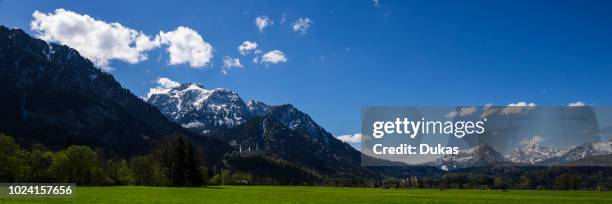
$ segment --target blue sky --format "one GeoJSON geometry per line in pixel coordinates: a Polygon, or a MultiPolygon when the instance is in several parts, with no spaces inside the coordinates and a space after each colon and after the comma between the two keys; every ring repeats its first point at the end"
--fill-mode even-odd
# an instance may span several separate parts
{"type": "Polygon", "coordinates": [[[153,37],[161,31],[172,31],[181,26],[195,30],[214,50],[208,67],[192,68],[188,63],[171,65],[165,46],[145,52],[149,59],[133,64],[120,60],[110,60],[111,73],[126,87],[139,96],[144,96],[159,77],[166,77],[179,82],[198,82],[209,88],[223,87],[237,91],[245,100],[254,99],[271,104],[291,103],[309,114],[322,126],[335,135],[359,133],[360,107],[371,105],[482,105],[489,103],[504,105],[521,101],[532,102],[538,105],[565,105],[571,102],[581,101],[591,105],[611,105],[610,84],[612,79],[612,1],[400,1],[380,0],[377,5],[371,0],[305,1],[202,1],[160,2],[104,1],[94,2],[72,1],[30,1],[0,0],[0,24],[20,28],[34,35],[30,27],[35,10],[48,14],[60,8],[106,22],[115,22],[153,37]],[[286,55],[287,61],[278,63],[253,63],[254,54],[242,56],[236,48],[246,40],[256,42],[263,53],[277,49],[286,55]],[[223,56],[238,58],[244,67],[240,69],[230,69],[227,74],[222,73],[223,56]],[[300,18],[313,21],[305,33],[292,31],[292,24],[300,18]],[[266,16],[274,22],[260,33],[254,22],[257,16],[266,16]]]}

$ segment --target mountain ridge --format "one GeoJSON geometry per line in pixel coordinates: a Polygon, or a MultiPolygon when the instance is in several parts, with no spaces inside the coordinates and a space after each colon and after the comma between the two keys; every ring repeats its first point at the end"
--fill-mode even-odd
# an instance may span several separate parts
{"type": "Polygon", "coordinates": [[[309,115],[301,111],[291,104],[270,105],[259,101],[251,100],[245,103],[243,99],[235,92],[224,88],[205,89],[203,85],[196,83],[184,83],[165,92],[152,94],[147,98],[147,102],[158,108],[164,115],[185,127],[202,133],[206,133],[212,130],[222,128],[232,128],[256,117],[263,117],[267,115],[272,115],[279,121],[289,128],[301,130],[313,136],[322,136],[321,139],[327,142],[335,137],[317,124],[309,115]]]}
{"type": "MultiPolygon", "coordinates": [[[[362,157],[371,160],[377,160],[363,154],[348,144],[339,140],[316,123],[310,116],[291,104],[271,105],[259,101],[251,100],[245,103],[237,93],[226,89],[206,89],[201,84],[185,83],[163,92],[153,94],[146,100],[158,108],[170,119],[194,131],[223,140],[231,145],[238,154],[254,153],[268,157],[279,159],[310,169],[327,176],[341,176],[350,177],[359,176],[368,178],[402,174],[397,169],[406,169],[397,167],[383,168],[373,168],[361,166],[362,157]],[[217,100],[210,100],[211,93],[218,92],[215,90],[223,90],[223,94],[219,94],[217,100]],[[180,109],[185,111],[175,111],[180,109]]],[[[417,171],[407,170],[406,173],[425,174],[417,171]]],[[[387,161],[374,161],[381,164],[390,163],[387,161]]],[[[415,169],[433,169],[427,167],[421,168],[415,169]]]]}
{"type": "MultiPolygon", "coordinates": [[[[185,129],[186,123],[174,122],[173,118],[163,114],[159,109],[136,96],[126,89],[109,74],[98,69],[74,49],[33,38],[21,30],[0,27],[0,93],[4,98],[0,102],[0,119],[7,122],[0,123],[0,132],[8,134],[25,147],[41,144],[57,151],[71,145],[86,145],[114,156],[125,158],[146,153],[164,137],[180,135],[186,137],[202,150],[211,171],[218,171],[231,164],[227,157],[240,151],[240,147],[231,146],[221,137],[217,137],[211,132],[196,131],[185,129]]],[[[226,89],[207,90],[199,84],[186,84],[165,96],[159,95],[148,98],[171,99],[171,95],[191,97],[189,101],[169,101],[168,104],[181,104],[165,109],[166,113],[189,114],[193,110],[208,109],[221,114],[204,116],[214,125],[210,130],[226,130],[225,126],[237,127],[246,123],[247,119],[264,118],[253,120],[253,125],[263,125],[268,143],[263,146],[270,150],[261,157],[243,157],[247,158],[271,158],[289,162],[305,169],[301,175],[315,175],[322,173],[326,176],[340,176],[357,180],[400,175],[408,173],[428,173],[421,169],[406,171],[399,168],[368,168],[360,166],[360,153],[347,144],[336,139],[305,114],[292,105],[273,106],[254,101],[246,103],[235,93],[226,89]],[[313,174],[307,169],[317,169],[313,174]]],[[[253,172],[262,172],[257,166],[251,166],[253,172]]],[[[258,134],[259,129],[244,129],[258,134]]],[[[193,119],[205,114],[193,114],[193,119]]],[[[267,164],[273,164],[276,160],[269,160],[267,164]]]]}
{"type": "Polygon", "coordinates": [[[53,149],[59,149],[71,144],[82,144],[105,149],[114,154],[125,156],[146,152],[164,136],[181,135],[188,137],[204,147],[208,160],[212,162],[218,159],[229,148],[217,139],[198,136],[169,120],[154,107],[142,100],[120,85],[113,76],[96,68],[90,61],[79,55],[77,51],[64,45],[60,45],[33,38],[20,29],[10,29],[0,25],[0,95],[4,96],[0,103],[0,119],[7,122],[0,123],[0,131],[13,136],[18,142],[27,146],[38,143],[43,144],[53,149]]]}
{"type": "Polygon", "coordinates": [[[448,170],[481,166],[502,165],[511,166],[555,166],[574,165],[579,164],[587,166],[608,166],[612,164],[603,164],[595,162],[602,160],[597,158],[609,158],[612,154],[612,141],[599,141],[588,143],[565,149],[559,150],[548,147],[535,140],[531,140],[522,148],[516,148],[512,153],[505,155],[500,153],[493,148],[487,145],[479,145],[468,149],[460,150],[459,155],[448,155],[427,164],[448,170]]]}

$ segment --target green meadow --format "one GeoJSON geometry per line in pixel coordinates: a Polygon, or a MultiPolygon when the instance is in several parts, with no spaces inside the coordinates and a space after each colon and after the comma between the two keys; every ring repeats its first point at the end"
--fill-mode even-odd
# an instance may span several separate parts
{"type": "Polygon", "coordinates": [[[174,188],[130,186],[123,186],[119,187],[77,187],[75,198],[0,198],[0,203],[514,203],[518,204],[539,203],[569,204],[602,203],[612,203],[612,192],[562,191],[532,191],[512,190],[508,191],[486,190],[447,190],[425,189],[384,189],[362,188],[326,187],[259,186],[232,186],[197,188],[174,188]]]}

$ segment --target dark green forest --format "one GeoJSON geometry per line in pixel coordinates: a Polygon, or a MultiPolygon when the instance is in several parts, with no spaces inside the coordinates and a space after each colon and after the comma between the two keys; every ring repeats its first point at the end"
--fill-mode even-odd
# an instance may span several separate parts
{"type": "Polygon", "coordinates": [[[355,178],[332,178],[282,160],[255,154],[228,154],[219,165],[208,167],[202,152],[188,140],[180,136],[164,138],[148,154],[138,155],[127,159],[106,155],[103,150],[77,145],[69,145],[60,151],[52,151],[42,145],[34,145],[28,149],[23,148],[15,142],[12,137],[0,133],[0,182],[65,182],[88,186],[122,185],[169,186],[173,187],[186,186],[197,187],[201,186],[230,184],[235,185],[308,185],[378,187],[383,188],[428,188],[451,189],[545,189],[568,190],[594,190],[607,191],[612,189],[612,169],[608,167],[525,167],[499,166],[475,168],[436,174],[422,177],[410,176],[403,178],[365,179],[355,178]]]}

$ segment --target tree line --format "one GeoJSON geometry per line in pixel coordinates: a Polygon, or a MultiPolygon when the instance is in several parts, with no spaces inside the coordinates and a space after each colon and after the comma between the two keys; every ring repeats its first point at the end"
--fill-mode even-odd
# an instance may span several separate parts
{"type": "Polygon", "coordinates": [[[0,183],[23,182],[51,183],[55,182],[74,183],[81,185],[135,185],[158,186],[199,186],[228,184],[239,185],[308,185],[395,188],[481,189],[545,189],[568,190],[612,190],[612,168],[608,167],[513,167],[505,166],[473,168],[420,177],[408,176],[401,178],[363,178],[321,175],[304,167],[282,160],[255,154],[227,154],[221,163],[208,168],[201,149],[196,148],[188,139],[179,136],[164,138],[149,153],[128,158],[107,158],[103,151],[93,149],[87,146],[71,145],[60,151],[52,151],[42,145],[35,145],[27,149],[20,147],[12,137],[0,134],[0,183]]]}
{"type": "Polygon", "coordinates": [[[201,186],[206,185],[208,172],[200,152],[187,140],[182,137],[170,137],[163,140],[148,154],[136,156],[128,160],[122,159],[107,159],[102,151],[94,150],[87,146],[71,145],[62,150],[54,152],[41,145],[35,145],[29,150],[21,148],[12,138],[0,133],[0,182],[36,182],[40,183],[55,182],[76,183],[80,185],[139,185],[162,186],[201,186]]]}
{"type": "Polygon", "coordinates": [[[451,172],[420,178],[404,179],[388,178],[374,184],[374,186],[389,188],[427,188],[450,189],[490,189],[507,190],[511,189],[530,190],[588,190],[607,191],[612,190],[612,169],[609,167],[523,167],[497,166],[495,167],[482,167],[464,170],[457,172],[451,172]]]}

